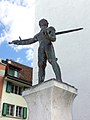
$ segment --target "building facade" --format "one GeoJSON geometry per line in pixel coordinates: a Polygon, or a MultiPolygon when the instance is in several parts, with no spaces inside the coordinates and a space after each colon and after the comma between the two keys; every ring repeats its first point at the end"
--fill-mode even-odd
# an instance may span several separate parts
{"type": "Polygon", "coordinates": [[[19,120],[17,119],[24,120],[24,119],[27,120],[28,118],[28,110],[26,102],[22,96],[22,92],[26,89],[30,87],[32,84],[32,68],[26,66],[18,63],[14,61],[10,60],[7,59],[6,61],[2,60],[0,62],[0,120],[19,120]]]}

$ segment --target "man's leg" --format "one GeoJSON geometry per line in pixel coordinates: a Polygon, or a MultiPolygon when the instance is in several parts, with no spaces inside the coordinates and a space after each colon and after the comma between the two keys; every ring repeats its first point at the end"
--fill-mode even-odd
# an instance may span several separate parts
{"type": "Polygon", "coordinates": [[[57,62],[57,60],[55,56],[55,53],[53,45],[51,43],[51,46],[50,44],[46,50],[46,52],[47,58],[49,62],[52,66],[54,72],[57,80],[61,82],[62,82],[61,75],[60,67],[59,66],[57,62]]]}
{"type": "Polygon", "coordinates": [[[39,83],[42,83],[44,81],[45,77],[45,71],[47,59],[45,53],[44,54],[44,49],[40,48],[39,47],[38,56],[38,79],[39,83]]]}
{"type": "Polygon", "coordinates": [[[53,60],[49,60],[49,62],[52,66],[54,72],[57,80],[61,82],[62,82],[61,73],[60,68],[57,62],[58,61],[53,60]]]}
{"type": "Polygon", "coordinates": [[[39,84],[43,82],[45,78],[45,67],[44,66],[39,64],[38,76],[39,84]]]}

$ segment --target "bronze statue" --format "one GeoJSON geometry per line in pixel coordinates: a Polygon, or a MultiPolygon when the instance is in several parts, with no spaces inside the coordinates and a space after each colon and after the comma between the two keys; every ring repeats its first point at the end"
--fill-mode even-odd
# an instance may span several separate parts
{"type": "Polygon", "coordinates": [[[21,40],[15,40],[11,42],[9,42],[9,44],[24,45],[26,45],[34,43],[38,41],[39,41],[38,56],[38,66],[39,68],[38,73],[38,77],[39,83],[42,83],[44,81],[45,77],[45,70],[47,61],[47,59],[50,64],[51,64],[56,77],[56,80],[60,81],[61,83],[62,81],[60,68],[57,62],[57,57],[56,59],[54,48],[52,42],[55,42],[56,40],[56,35],[66,33],[75,31],[83,29],[81,28],[72,30],[59,32],[55,33],[55,28],[51,26],[49,28],[48,25],[48,21],[46,19],[42,19],[39,21],[39,25],[41,29],[39,33],[38,33],[32,38],[22,40],[20,36],[19,39],[21,40]]]}

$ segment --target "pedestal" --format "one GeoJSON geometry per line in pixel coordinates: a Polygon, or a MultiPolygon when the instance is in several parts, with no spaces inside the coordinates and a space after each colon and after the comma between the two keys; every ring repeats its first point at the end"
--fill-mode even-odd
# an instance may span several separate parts
{"type": "Polygon", "coordinates": [[[77,89],[72,86],[69,85],[65,83],[61,83],[55,80],[51,80],[47,81],[35,86],[33,86],[29,89],[23,92],[23,96],[25,99],[28,105],[29,113],[29,115],[28,120],[72,120],[72,104],[74,99],[77,94],[77,89]]]}

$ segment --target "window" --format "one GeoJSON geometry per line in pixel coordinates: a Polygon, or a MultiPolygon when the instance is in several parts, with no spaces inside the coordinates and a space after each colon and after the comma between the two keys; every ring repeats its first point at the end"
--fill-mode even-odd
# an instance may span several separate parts
{"type": "Polygon", "coordinates": [[[14,76],[17,77],[18,77],[18,71],[16,69],[14,72],[14,76]]]}
{"type": "Polygon", "coordinates": [[[23,88],[19,87],[18,92],[19,95],[22,95],[23,88]]]}
{"type": "Polygon", "coordinates": [[[2,114],[3,116],[7,116],[8,117],[8,116],[11,116],[11,117],[18,117],[18,118],[23,118],[23,119],[26,119],[27,118],[27,108],[26,107],[16,106],[16,110],[15,110],[15,105],[11,105],[11,104],[3,103],[3,109],[2,109],[2,114]],[[14,115],[16,115],[14,116],[14,115]],[[15,114],[14,114],[15,113],[15,114]]]}
{"type": "Polygon", "coordinates": [[[14,67],[10,67],[9,74],[10,75],[16,77],[18,77],[18,70],[13,68],[14,67]]]}
{"type": "Polygon", "coordinates": [[[12,84],[11,92],[19,95],[22,95],[23,88],[20,86],[19,86],[12,84]]]}
{"type": "Polygon", "coordinates": [[[16,109],[16,116],[19,117],[23,117],[23,108],[19,106],[17,106],[16,109]]]}
{"type": "Polygon", "coordinates": [[[14,116],[14,105],[12,105],[8,104],[7,107],[7,115],[14,116]]]}
{"type": "Polygon", "coordinates": [[[16,116],[18,117],[22,117],[20,118],[26,119],[27,117],[27,108],[25,107],[16,106],[16,116]]]}
{"type": "Polygon", "coordinates": [[[17,95],[22,95],[22,91],[25,89],[21,86],[19,86],[14,84],[9,81],[7,81],[6,92],[10,93],[19,94],[17,95]]]}
{"type": "Polygon", "coordinates": [[[14,116],[14,105],[9,104],[5,103],[3,103],[3,108],[2,115],[5,116],[14,116]]]}

